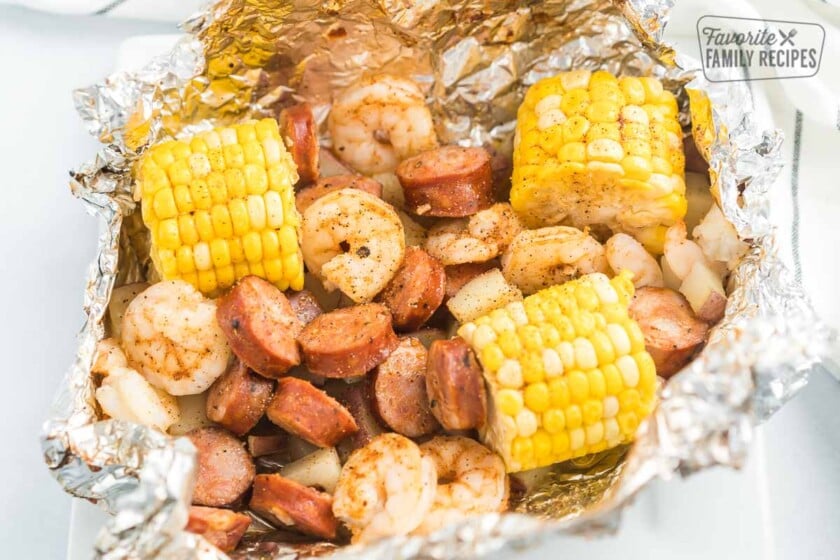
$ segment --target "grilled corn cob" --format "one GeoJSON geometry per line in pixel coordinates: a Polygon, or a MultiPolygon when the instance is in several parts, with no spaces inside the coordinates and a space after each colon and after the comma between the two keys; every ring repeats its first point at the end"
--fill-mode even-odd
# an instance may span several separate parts
{"type": "Polygon", "coordinates": [[[685,216],[686,208],[682,138],[676,99],[656,78],[615,77],[606,71],[593,72],[577,70],[539,81],[529,89],[519,110],[514,148],[511,204],[530,228],[565,223],[580,227],[601,223],[616,232],[632,234],[651,252],[661,255],[665,229],[685,216]]]}
{"type": "Polygon", "coordinates": [[[653,360],[645,350],[643,334],[636,322],[629,317],[627,309],[634,290],[630,274],[625,272],[610,280],[602,273],[593,273],[572,281],[545,289],[519,302],[511,303],[460,327],[458,333],[474,350],[481,364],[488,387],[488,420],[481,434],[483,441],[501,455],[509,472],[526,470],[559,462],[607,449],[632,440],[639,423],[651,412],[655,403],[656,373],[653,360]]]}
{"type": "Polygon", "coordinates": [[[281,289],[303,289],[303,266],[298,241],[299,216],[295,208],[293,186],[298,178],[294,162],[284,146],[276,120],[264,119],[228,127],[222,127],[198,134],[184,141],[168,141],[152,147],[139,163],[137,178],[144,222],[151,232],[152,244],[151,256],[161,279],[184,279],[207,295],[212,296],[229,287],[239,278],[251,274],[267,279],[281,289]]]}

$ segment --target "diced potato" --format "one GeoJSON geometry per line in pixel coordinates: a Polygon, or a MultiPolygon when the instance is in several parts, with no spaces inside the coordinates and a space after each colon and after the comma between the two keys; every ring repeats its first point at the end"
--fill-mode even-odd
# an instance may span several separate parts
{"type": "Polygon", "coordinates": [[[740,239],[733,225],[727,220],[718,206],[714,204],[693,231],[693,236],[696,242],[701,248],[704,254],[709,261],[724,263],[729,271],[734,267],[750,247],[740,239]]]}
{"type": "Polygon", "coordinates": [[[523,294],[518,288],[508,283],[499,269],[492,269],[476,277],[466,284],[447,303],[448,308],[460,323],[468,322],[505,305],[513,301],[523,300],[523,294]]]}
{"type": "Polygon", "coordinates": [[[133,299],[144,290],[149,287],[149,284],[141,282],[128,284],[114,289],[112,293],[108,308],[109,330],[112,337],[118,341],[121,337],[122,319],[126,309],[133,299]]]}
{"type": "Polygon", "coordinates": [[[338,454],[333,447],[321,449],[285,466],[279,473],[285,477],[305,486],[318,487],[331,494],[334,492],[341,469],[341,465],[338,454]]]}
{"type": "Polygon", "coordinates": [[[696,262],[681,284],[679,290],[686,298],[695,314],[699,319],[713,324],[718,322],[723,317],[726,303],[726,296],[719,276],[703,262],[696,262]]]}
{"type": "Polygon", "coordinates": [[[396,209],[400,209],[404,207],[405,199],[402,187],[397,177],[394,173],[382,173],[371,176],[373,179],[379,182],[382,186],[382,199],[386,202],[392,205],[396,209]]]}
{"type": "Polygon", "coordinates": [[[181,396],[177,397],[177,402],[180,413],[180,419],[171,426],[168,431],[172,435],[183,435],[195,429],[213,425],[213,422],[207,418],[206,411],[207,392],[198,394],[181,396]]]}
{"type": "Polygon", "coordinates": [[[713,205],[714,201],[710,189],[710,180],[708,175],[703,173],[687,172],[685,178],[686,188],[687,210],[684,220],[688,231],[692,231],[713,205]]]}
{"type": "Polygon", "coordinates": [[[660,264],[663,276],[664,286],[678,292],[682,281],[672,269],[667,258],[664,254],[660,260],[660,264]]]}

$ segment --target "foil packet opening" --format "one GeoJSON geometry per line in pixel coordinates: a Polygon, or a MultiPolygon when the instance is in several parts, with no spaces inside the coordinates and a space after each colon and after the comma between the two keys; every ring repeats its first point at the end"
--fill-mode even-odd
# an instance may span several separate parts
{"type": "Polygon", "coordinates": [[[104,319],[112,287],[151,277],[148,240],[132,196],[131,165],[151,142],[208,127],[276,113],[279,108],[301,100],[310,102],[320,123],[326,120],[332,93],[371,73],[408,75],[424,88],[443,143],[486,146],[501,154],[510,154],[517,108],[527,87],[541,78],[572,68],[606,69],[618,74],[658,76],[680,99],[681,120],[709,164],[713,191],[724,214],[751,247],[732,275],[732,290],[724,320],[715,328],[709,344],[693,362],[663,387],[659,407],[641,427],[634,445],[547,470],[521,500],[515,512],[476,517],[426,537],[391,538],[366,547],[277,543],[278,533],[257,522],[233,556],[237,558],[289,558],[330,554],[338,558],[438,558],[480,556],[509,545],[533,545],[552,533],[595,534],[615,530],[621,511],[651,479],[689,473],[714,465],[741,466],[747,453],[754,426],[777,410],[806,383],[808,369],[819,360],[833,334],[821,322],[775,251],[768,192],[781,167],[779,131],[760,131],[754,123],[749,90],[741,83],[708,83],[697,70],[700,66],[660,41],[672,0],[567,0],[517,2],[461,0],[271,1],[220,0],[183,24],[187,35],[169,52],[135,73],[121,73],[75,93],[76,106],[89,131],[106,144],[95,158],[72,172],[71,191],[105,224],[88,278],[78,353],[42,432],[45,462],[68,493],[97,502],[114,515],[98,536],[96,553],[99,558],[225,558],[223,554],[195,535],[184,532],[193,481],[194,450],[186,440],[167,437],[146,427],[100,418],[90,371],[97,342],[105,335],[104,319]]]}

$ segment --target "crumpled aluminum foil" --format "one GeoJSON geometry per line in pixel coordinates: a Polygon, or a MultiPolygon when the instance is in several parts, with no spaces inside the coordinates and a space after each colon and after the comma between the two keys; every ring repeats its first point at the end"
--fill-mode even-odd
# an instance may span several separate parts
{"type": "Polygon", "coordinates": [[[709,83],[697,72],[698,64],[676,53],[660,40],[672,0],[558,0],[521,2],[464,0],[222,0],[185,23],[187,34],[169,54],[153,59],[141,72],[116,74],[102,84],[76,91],[76,107],[90,131],[106,145],[95,158],[72,173],[71,190],[105,224],[88,278],[78,353],[43,430],[42,441],[46,464],[69,494],[95,501],[114,515],[96,540],[97,558],[221,559],[226,556],[196,536],[183,531],[193,482],[194,448],[184,439],[171,438],[144,427],[112,420],[99,421],[90,370],[112,287],[150,276],[147,241],[132,199],[130,165],[151,141],[210,125],[270,113],[301,98],[311,102],[321,123],[327,115],[331,92],[351,83],[364,73],[389,72],[410,76],[425,87],[444,142],[489,146],[509,154],[516,109],[527,86],[540,78],[570,68],[605,68],[626,74],[655,75],[680,96],[683,122],[687,126],[691,112],[694,140],[709,163],[714,192],[725,214],[752,248],[733,273],[726,316],[699,357],[664,386],[658,408],[641,427],[635,445],[555,468],[509,513],[476,517],[427,537],[392,538],[369,546],[291,545],[272,541],[270,529],[258,522],[234,556],[238,558],[285,558],[332,553],[335,558],[439,558],[480,556],[510,545],[532,545],[554,533],[595,534],[615,529],[621,511],[650,480],[685,474],[713,465],[741,466],[747,453],[754,426],[772,414],[806,383],[808,369],[819,360],[833,334],[823,325],[774,250],[774,228],[768,217],[768,192],[780,169],[780,132],[758,130],[753,121],[751,98],[745,83],[709,83]]]}

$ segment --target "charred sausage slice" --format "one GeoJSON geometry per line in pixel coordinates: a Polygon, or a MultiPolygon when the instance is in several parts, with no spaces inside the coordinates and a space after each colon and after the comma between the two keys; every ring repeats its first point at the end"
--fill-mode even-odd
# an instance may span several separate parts
{"type": "Polygon", "coordinates": [[[295,314],[288,300],[280,290],[270,283],[256,276],[246,276],[239,281],[228,294],[218,300],[217,319],[234,354],[255,372],[267,377],[278,377],[300,362],[300,356],[295,337],[301,332],[302,324],[295,314]]]}
{"type": "Polygon", "coordinates": [[[361,190],[378,197],[382,197],[382,185],[373,179],[360,175],[348,174],[322,178],[313,185],[305,188],[298,192],[295,197],[295,201],[298,211],[302,214],[318,199],[332,192],[347,188],[351,188],[361,190]]]}
{"type": "Polygon", "coordinates": [[[462,217],[471,215],[492,205],[493,201],[493,173],[490,154],[484,148],[466,148],[455,146],[447,146],[425,152],[401,162],[395,172],[404,191],[406,210],[419,215],[443,217],[462,217]]]}
{"type": "Polygon", "coordinates": [[[304,363],[311,372],[321,376],[339,378],[361,376],[383,361],[399,343],[392,327],[391,315],[386,307],[380,304],[365,304],[336,310],[317,317],[305,327],[298,338],[303,353],[304,363]]]}
{"type": "Polygon", "coordinates": [[[224,552],[229,552],[233,551],[251,523],[251,518],[247,515],[224,509],[199,506],[191,506],[186,530],[193,533],[202,535],[206,540],[224,552]]]}
{"type": "Polygon", "coordinates": [[[419,437],[436,431],[440,426],[431,411],[426,390],[426,365],[428,353],[420,341],[414,338],[404,338],[387,359],[376,368],[373,380],[373,403],[380,418],[395,431],[408,437],[419,437]]]}
{"type": "Polygon", "coordinates": [[[407,247],[401,267],[379,296],[380,301],[390,310],[395,328],[402,331],[417,330],[430,318],[441,304],[445,293],[446,279],[443,266],[425,251],[416,247],[407,247]]]}
{"type": "Polygon", "coordinates": [[[240,360],[235,358],[224,374],[214,382],[208,392],[206,407],[206,413],[208,418],[226,428],[238,436],[242,436],[253,428],[263,415],[272,395],[274,382],[255,374],[240,360]]]}
{"type": "Polygon", "coordinates": [[[252,497],[249,506],[256,513],[267,518],[279,527],[290,526],[302,532],[327,539],[335,539],[338,523],[332,512],[332,499],[330,495],[297,483],[278,474],[262,474],[256,476],[252,497]]]}
{"type": "Polygon", "coordinates": [[[644,335],[646,348],[654,361],[658,375],[667,378],[676,373],[688,363],[705,340],[709,329],[708,324],[696,318],[688,302],[680,293],[666,288],[644,287],[637,290],[629,308],[630,316],[637,321],[644,335]]]}
{"type": "Polygon", "coordinates": [[[280,127],[287,146],[294,160],[299,177],[299,184],[305,185],[316,181],[319,176],[319,148],[317,126],[310,106],[307,102],[284,108],[280,114],[280,127]]]}
{"type": "Polygon", "coordinates": [[[476,428],[484,424],[486,416],[486,398],[481,369],[472,351],[464,340],[458,337],[447,340],[436,340],[431,345],[427,364],[426,387],[432,412],[443,427],[449,430],[460,430],[476,428]]]}
{"type": "Polygon", "coordinates": [[[359,428],[350,412],[334,399],[308,382],[297,378],[287,377],[278,381],[275,394],[267,409],[267,417],[279,427],[320,447],[330,447],[359,428]]]}
{"type": "Polygon", "coordinates": [[[186,435],[197,449],[197,464],[196,479],[192,504],[217,507],[230,504],[235,501],[250,487],[255,475],[255,467],[250,456],[240,441],[224,429],[213,427],[196,429],[186,435]]]}

